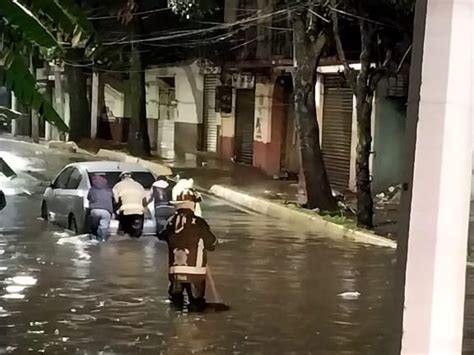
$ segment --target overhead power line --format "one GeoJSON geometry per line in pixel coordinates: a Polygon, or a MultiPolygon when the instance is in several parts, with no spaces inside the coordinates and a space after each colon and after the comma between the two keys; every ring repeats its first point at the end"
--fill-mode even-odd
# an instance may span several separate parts
{"type": "MultiPolygon", "coordinates": [[[[150,10],[133,13],[133,15],[137,16],[144,15],[161,12],[169,10],[171,10],[170,6],[165,8],[161,8],[150,10]]],[[[111,15],[107,16],[100,16],[88,17],[88,20],[97,20],[116,19],[117,17],[117,15],[111,15]]]]}
{"type": "Polygon", "coordinates": [[[231,28],[235,26],[239,26],[249,24],[253,22],[264,20],[279,15],[286,14],[290,11],[305,6],[300,4],[298,4],[289,9],[283,9],[273,12],[259,15],[252,17],[247,17],[241,20],[236,21],[232,23],[224,23],[220,24],[207,28],[203,29],[199,29],[187,30],[182,33],[179,33],[171,35],[157,36],[149,38],[138,39],[134,40],[106,42],[102,44],[106,45],[135,44],[152,42],[156,42],[179,39],[191,36],[203,35],[209,33],[219,30],[223,30],[231,28]]]}

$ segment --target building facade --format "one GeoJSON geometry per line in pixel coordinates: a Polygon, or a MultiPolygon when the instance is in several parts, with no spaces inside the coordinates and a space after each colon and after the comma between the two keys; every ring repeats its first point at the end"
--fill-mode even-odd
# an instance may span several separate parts
{"type": "MultiPolygon", "coordinates": [[[[220,158],[258,167],[272,177],[298,173],[300,169],[298,139],[293,104],[293,88],[291,75],[293,67],[291,26],[287,17],[275,15],[266,17],[265,14],[278,14],[278,10],[286,6],[284,1],[247,1],[227,0],[225,22],[232,23],[248,15],[250,11],[257,9],[262,18],[242,34],[242,44],[234,55],[235,61],[226,63],[221,76],[221,84],[227,86],[232,94],[231,112],[218,112],[220,128],[220,145],[218,150],[220,158]]],[[[356,189],[355,167],[357,148],[357,121],[354,95],[344,79],[341,66],[325,61],[331,64],[319,67],[316,88],[316,103],[317,117],[320,128],[320,139],[325,163],[332,186],[342,191],[356,189]]],[[[371,159],[374,191],[379,192],[401,182],[402,149],[405,130],[405,116],[407,97],[407,75],[400,75],[396,78],[383,79],[377,88],[372,118],[373,153],[371,159]]]]}
{"type": "MultiPolygon", "coordinates": [[[[231,49],[226,61],[221,67],[203,60],[148,68],[145,73],[148,128],[152,149],[165,158],[184,156],[202,151],[218,158],[256,167],[273,177],[299,175],[300,159],[297,128],[293,106],[293,86],[292,29],[287,14],[285,0],[225,0],[225,20],[228,25],[247,18],[257,12],[260,18],[241,28],[235,36],[238,44],[231,49]]],[[[357,121],[354,96],[343,77],[341,66],[331,63],[318,68],[316,91],[316,110],[323,156],[331,184],[340,191],[356,190],[357,121]]],[[[377,88],[372,118],[373,153],[371,159],[374,192],[380,192],[401,181],[402,144],[405,133],[405,121],[407,82],[402,75],[396,78],[383,79],[377,88]]],[[[91,127],[96,127],[90,136],[120,142],[127,142],[132,99],[126,75],[103,72],[94,72],[90,81],[91,91],[91,127]]],[[[69,115],[67,86],[64,82],[64,115],[66,122],[69,115]]],[[[26,123],[17,128],[21,135],[32,129],[26,123]]],[[[51,130],[46,126],[41,132],[51,130]]],[[[53,137],[52,133],[42,135],[53,137]]]]}

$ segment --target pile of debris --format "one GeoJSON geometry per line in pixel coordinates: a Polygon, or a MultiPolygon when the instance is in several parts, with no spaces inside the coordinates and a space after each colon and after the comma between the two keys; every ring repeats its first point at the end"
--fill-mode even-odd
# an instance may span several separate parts
{"type": "Polygon", "coordinates": [[[393,204],[399,204],[401,199],[401,195],[402,189],[401,185],[397,185],[395,186],[390,186],[386,192],[383,192],[376,195],[376,202],[378,205],[393,204]]]}

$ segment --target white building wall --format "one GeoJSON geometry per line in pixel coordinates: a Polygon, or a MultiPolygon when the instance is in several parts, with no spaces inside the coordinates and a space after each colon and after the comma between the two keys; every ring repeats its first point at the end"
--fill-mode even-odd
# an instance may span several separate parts
{"type": "Polygon", "coordinates": [[[125,113],[124,107],[125,103],[124,93],[116,89],[109,84],[104,84],[104,98],[105,106],[109,108],[109,113],[116,117],[124,117],[125,113]]]}
{"type": "Polygon", "coordinates": [[[187,66],[177,67],[154,68],[147,70],[146,74],[147,90],[148,88],[147,99],[147,111],[150,115],[149,118],[158,118],[158,84],[156,79],[161,77],[170,78],[174,78],[175,82],[175,94],[176,104],[175,121],[177,122],[198,124],[203,122],[202,118],[203,84],[203,77],[200,73],[199,66],[195,63],[187,66]]]}

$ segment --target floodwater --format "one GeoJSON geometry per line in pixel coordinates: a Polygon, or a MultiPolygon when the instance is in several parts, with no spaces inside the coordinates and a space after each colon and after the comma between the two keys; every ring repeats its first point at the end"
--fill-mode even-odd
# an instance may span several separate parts
{"type": "Polygon", "coordinates": [[[270,218],[238,210],[219,200],[207,198],[203,207],[204,214],[221,242],[217,250],[209,256],[218,295],[232,308],[228,312],[199,314],[173,311],[167,302],[166,246],[153,238],[143,238],[139,240],[113,239],[106,243],[98,244],[83,236],[73,236],[39,219],[41,181],[50,180],[61,167],[77,157],[38,151],[28,146],[0,141],[0,155],[21,156],[25,162],[19,169],[27,173],[20,176],[15,190],[8,197],[8,208],[0,213],[0,353],[93,354],[183,354],[196,353],[219,354],[281,354],[285,353],[344,354],[392,354],[394,338],[391,332],[393,316],[393,298],[392,285],[395,253],[389,249],[367,246],[306,233],[298,228],[270,218]],[[25,175],[35,175],[35,183],[25,175]],[[21,193],[23,186],[29,193],[21,193]]]}

